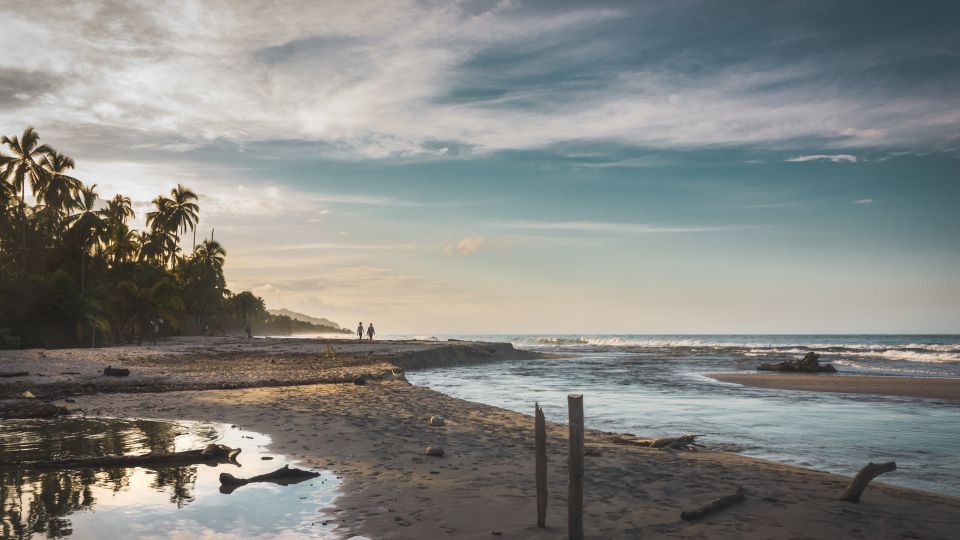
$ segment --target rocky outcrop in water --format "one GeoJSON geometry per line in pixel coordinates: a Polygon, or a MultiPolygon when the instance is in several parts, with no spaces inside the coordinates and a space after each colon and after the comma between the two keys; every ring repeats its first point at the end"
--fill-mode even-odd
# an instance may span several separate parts
{"type": "Polygon", "coordinates": [[[762,371],[791,372],[806,373],[835,373],[836,369],[830,364],[819,364],[819,354],[811,351],[806,354],[802,359],[796,360],[789,360],[778,363],[761,363],[756,369],[762,371]]]}

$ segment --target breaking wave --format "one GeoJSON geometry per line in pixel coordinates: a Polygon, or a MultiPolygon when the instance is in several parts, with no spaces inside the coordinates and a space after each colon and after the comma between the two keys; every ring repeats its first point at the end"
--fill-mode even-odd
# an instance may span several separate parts
{"type": "MultiPolygon", "coordinates": [[[[515,337],[511,340],[517,348],[538,349],[550,349],[578,351],[602,350],[632,352],[647,352],[654,351],[671,356],[706,352],[727,353],[749,357],[795,356],[815,351],[827,358],[844,357],[865,357],[895,361],[931,363],[960,363],[960,339],[956,336],[937,336],[938,340],[954,342],[942,343],[923,343],[918,341],[901,339],[901,343],[891,342],[896,337],[886,336],[877,337],[878,343],[870,343],[865,336],[833,336],[836,340],[826,341],[823,336],[795,337],[796,341],[790,344],[788,336],[778,336],[776,340],[764,341],[764,336],[527,336],[515,337]]],[[[914,339],[918,336],[903,336],[914,339]]]]}

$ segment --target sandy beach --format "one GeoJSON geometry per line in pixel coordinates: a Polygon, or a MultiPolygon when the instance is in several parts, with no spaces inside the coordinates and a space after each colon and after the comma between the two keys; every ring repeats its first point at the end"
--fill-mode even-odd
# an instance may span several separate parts
{"type": "MultiPolygon", "coordinates": [[[[328,469],[342,477],[343,494],[336,502],[340,533],[375,538],[565,538],[567,426],[548,422],[549,504],[546,530],[535,529],[536,504],[533,471],[533,417],[459,399],[407,383],[392,358],[421,365],[477,361],[483,359],[466,344],[444,350],[443,344],[409,345],[420,349],[409,351],[405,343],[380,343],[370,346],[368,364],[354,356],[325,365],[345,378],[382,362],[381,371],[401,374],[360,385],[341,382],[284,386],[267,379],[240,380],[260,366],[268,371],[291,354],[302,360],[327,350],[324,343],[255,342],[238,369],[230,374],[251,388],[133,392],[111,387],[111,393],[86,393],[56,402],[82,415],[223,422],[271,436],[271,450],[299,459],[303,465],[328,469]],[[424,447],[437,444],[444,446],[447,455],[436,459],[423,455],[424,447]],[[447,418],[444,427],[431,427],[426,420],[437,413],[447,418]]],[[[652,450],[622,443],[611,433],[588,430],[586,440],[585,529],[588,538],[952,538],[960,499],[874,483],[867,490],[860,505],[837,501],[849,478],[726,453],[709,451],[687,452],[652,450]],[[746,501],[695,523],[682,521],[679,513],[733,491],[743,485],[746,501]]],[[[165,371],[172,382],[192,380],[192,370],[169,367],[194,361],[211,366],[231,358],[212,352],[200,359],[196,342],[174,344],[170,354],[154,350],[131,356],[131,347],[92,351],[46,351],[31,364],[31,370],[71,361],[87,369],[123,354],[127,363],[165,371]]],[[[1,383],[9,394],[25,383],[9,379],[1,383]]],[[[340,357],[348,357],[346,343],[340,357]]]]}
{"type": "Polygon", "coordinates": [[[813,374],[777,373],[754,374],[750,373],[712,373],[708,376],[719,381],[739,384],[752,387],[812,391],[883,395],[948,400],[960,400],[960,379],[927,377],[922,378],[891,376],[877,376],[813,374]]]}

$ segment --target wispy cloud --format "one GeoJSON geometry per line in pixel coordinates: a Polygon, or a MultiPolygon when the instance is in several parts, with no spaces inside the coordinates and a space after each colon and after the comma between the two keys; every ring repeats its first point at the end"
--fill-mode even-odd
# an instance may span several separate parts
{"type": "Polygon", "coordinates": [[[671,234],[709,233],[744,229],[744,226],[671,226],[615,222],[581,221],[520,221],[500,221],[499,226],[519,230],[561,231],[646,235],[671,234]]]}
{"type": "Polygon", "coordinates": [[[874,202],[875,201],[871,198],[865,198],[853,201],[853,204],[870,204],[874,202]]]}
{"type": "MultiPolygon", "coordinates": [[[[863,92],[861,88],[823,84],[824,72],[841,71],[846,57],[786,62],[719,62],[704,69],[682,69],[685,55],[706,47],[694,39],[662,52],[662,63],[611,63],[611,52],[655,49],[674,38],[658,34],[658,15],[677,21],[681,8],[662,6],[546,8],[518,2],[475,3],[410,1],[382,3],[352,2],[331,7],[321,2],[282,2],[266,10],[256,3],[195,4],[189,9],[171,9],[163,3],[92,4],[20,2],[7,7],[0,39],[0,125],[54,126],[58,135],[75,136],[95,132],[102,141],[136,143],[143,150],[183,153],[217,141],[309,140],[323,142],[332,156],[446,158],[456,146],[460,157],[507,149],[543,148],[558,143],[601,141],[656,149],[737,144],[769,146],[815,137],[831,147],[927,145],[949,141],[960,121],[960,97],[916,92],[863,92]],[[60,32],[58,18],[71,20],[71,32],[60,32]],[[629,31],[606,31],[629,18],[629,31]],[[643,24],[648,32],[637,32],[633,24],[643,24]],[[479,89],[491,95],[468,97],[479,89]]],[[[584,167],[648,166],[644,159],[609,163],[584,163],[584,167]]],[[[882,63],[884,48],[876,47],[872,56],[854,58],[860,66],[882,63]]]]}
{"type": "Polygon", "coordinates": [[[807,155],[792,157],[785,160],[787,162],[799,162],[822,161],[828,161],[836,163],[857,163],[858,159],[857,156],[848,154],[815,154],[813,155],[807,155]]]}
{"type": "Polygon", "coordinates": [[[510,242],[505,240],[493,240],[480,236],[471,236],[462,239],[456,242],[447,242],[442,244],[441,250],[445,255],[464,256],[469,256],[481,251],[494,250],[503,250],[509,248],[510,242]]]}

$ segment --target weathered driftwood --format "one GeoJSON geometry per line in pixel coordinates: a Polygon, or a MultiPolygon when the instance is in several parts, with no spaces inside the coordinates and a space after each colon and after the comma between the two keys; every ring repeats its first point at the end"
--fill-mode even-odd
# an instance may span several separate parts
{"type": "Polygon", "coordinates": [[[271,472],[247,478],[238,478],[228,473],[222,473],[218,476],[221,483],[220,491],[223,493],[230,493],[239,487],[250,483],[261,482],[269,482],[284,486],[298,483],[308,479],[317,477],[321,474],[317,472],[293,468],[286,465],[281,468],[271,472]]]}
{"type": "Polygon", "coordinates": [[[681,519],[688,521],[693,521],[720,510],[722,510],[744,499],[744,491],[742,487],[738,487],[735,493],[721,497],[693,510],[685,511],[681,513],[681,519]]]}
{"type": "Polygon", "coordinates": [[[29,376],[29,371],[17,371],[15,372],[0,372],[0,378],[11,378],[16,377],[29,376]]]}
{"type": "Polygon", "coordinates": [[[858,503],[861,495],[867,486],[873,479],[881,474],[896,470],[896,463],[892,461],[878,464],[870,462],[858,472],[846,489],[840,499],[841,501],[858,503]]]}
{"type": "Polygon", "coordinates": [[[130,370],[125,368],[113,368],[112,366],[108,366],[104,369],[103,374],[109,376],[122,377],[130,375],[130,370]]]}
{"type": "Polygon", "coordinates": [[[25,467],[33,469],[90,468],[108,468],[183,464],[206,463],[235,462],[236,456],[242,451],[223,445],[211,444],[204,448],[179,452],[163,453],[151,453],[140,455],[99,456],[75,458],[69,458],[47,461],[25,463],[25,467]]]}
{"type": "Polygon", "coordinates": [[[9,400],[0,400],[0,419],[6,419],[47,418],[70,413],[63,407],[35,399],[13,399],[9,400]]]}
{"type": "Polygon", "coordinates": [[[689,434],[676,437],[652,438],[628,438],[623,436],[617,435],[612,438],[612,442],[623,444],[631,444],[644,447],[662,449],[671,449],[694,450],[702,446],[696,442],[696,438],[702,436],[697,434],[689,434]]]}

